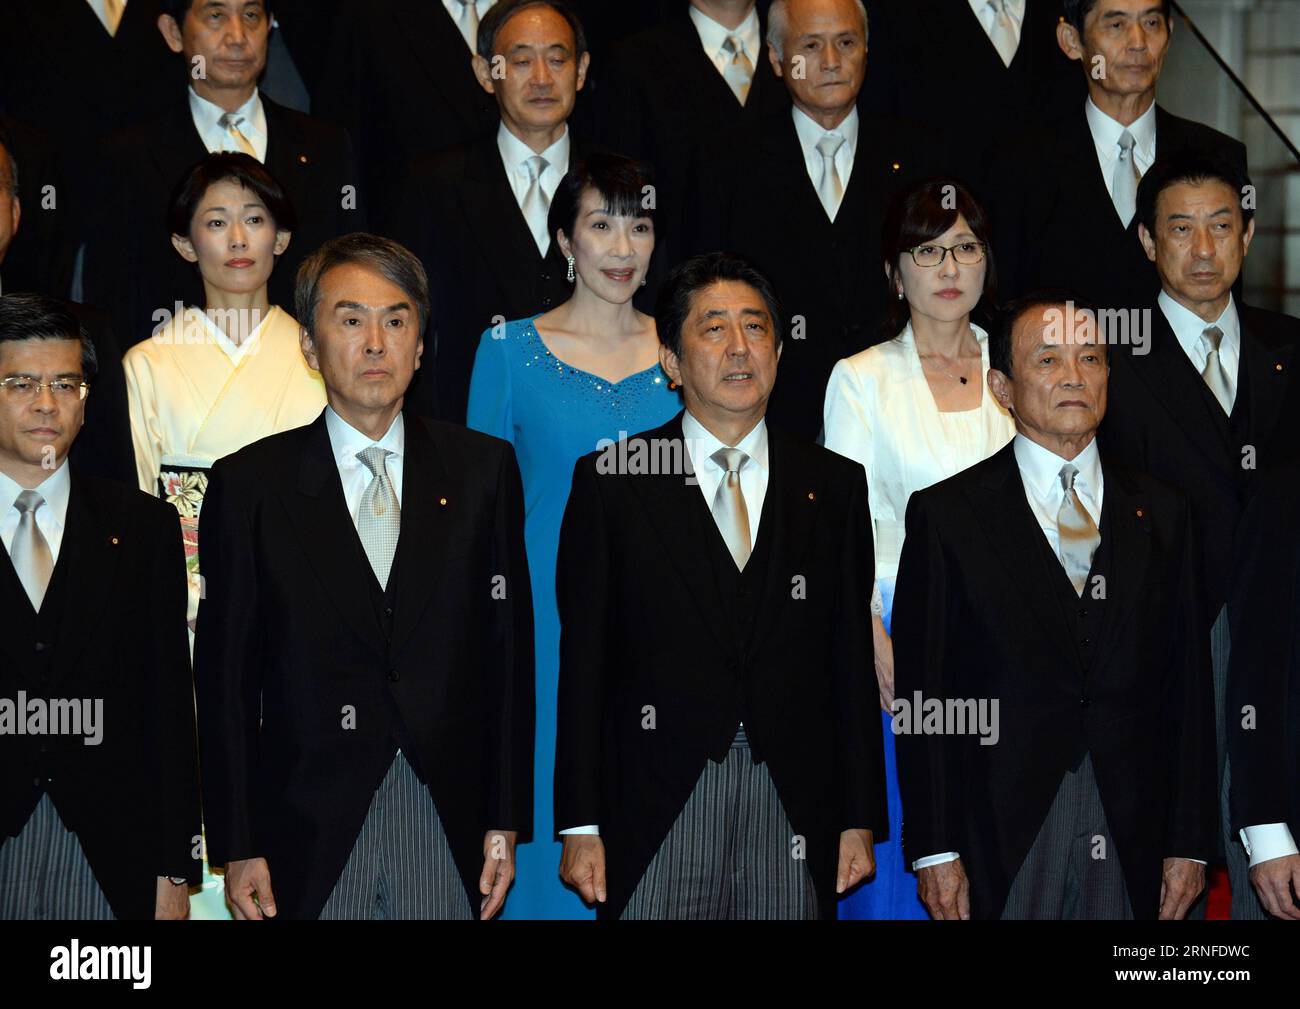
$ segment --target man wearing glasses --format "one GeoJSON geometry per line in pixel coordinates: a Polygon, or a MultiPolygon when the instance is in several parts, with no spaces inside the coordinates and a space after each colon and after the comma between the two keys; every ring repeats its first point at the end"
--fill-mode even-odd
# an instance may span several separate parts
{"type": "Polygon", "coordinates": [[[0,600],[0,919],[186,918],[189,887],[200,880],[200,823],[192,687],[183,617],[186,599],[178,519],[172,506],[111,481],[85,476],[67,464],[68,452],[81,429],[96,362],[93,346],[64,304],[37,294],[0,296],[0,600]]]}

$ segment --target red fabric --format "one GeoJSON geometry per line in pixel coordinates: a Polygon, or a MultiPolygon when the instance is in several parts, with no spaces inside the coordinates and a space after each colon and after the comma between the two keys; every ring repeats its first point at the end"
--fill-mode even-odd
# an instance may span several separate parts
{"type": "Polygon", "coordinates": [[[1222,866],[1210,866],[1208,872],[1208,901],[1206,913],[1206,920],[1226,920],[1230,918],[1231,895],[1231,888],[1226,868],[1222,866]]]}

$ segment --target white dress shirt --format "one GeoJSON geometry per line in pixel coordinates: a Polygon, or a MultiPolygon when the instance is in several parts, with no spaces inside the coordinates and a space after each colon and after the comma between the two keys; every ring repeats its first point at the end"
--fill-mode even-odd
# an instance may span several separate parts
{"type": "MultiPolygon", "coordinates": [[[[57,563],[65,525],[70,489],[70,474],[67,459],[33,490],[42,496],[44,503],[34,514],[36,525],[48,544],[53,562],[57,563]]],[[[15,506],[18,496],[26,489],[0,471],[0,539],[7,553],[11,551],[13,541],[21,516],[15,506]]]]}
{"type": "Polygon", "coordinates": [[[1208,354],[1200,339],[1204,331],[1211,325],[1217,326],[1222,332],[1219,350],[1220,361],[1227,378],[1228,387],[1234,399],[1237,391],[1241,344],[1241,332],[1238,312],[1231,294],[1227,305],[1220,317],[1212,323],[1207,323],[1193,312],[1182,305],[1162,290],[1158,298],[1158,305],[1170,325],[1179,344],[1199,374],[1204,369],[1208,354]]]}
{"type": "MultiPolygon", "coordinates": [[[[737,447],[750,458],[740,469],[741,490],[749,520],[752,540],[756,542],[759,531],[759,522],[770,476],[769,465],[768,436],[764,419],[734,446],[727,446],[686,410],[682,422],[684,445],[700,489],[710,510],[718,488],[726,474],[726,470],[710,457],[723,447],[737,447]]],[[[598,835],[598,824],[559,830],[560,835],[583,834],[598,835]]]]}
{"type": "MultiPolygon", "coordinates": [[[[95,16],[101,21],[106,31],[112,30],[108,20],[105,0],[86,0],[95,16]]],[[[129,0],[121,0],[121,6],[124,12],[129,0]]]]}
{"type": "MultiPolygon", "coordinates": [[[[1117,160],[1120,153],[1119,140],[1126,127],[1099,109],[1089,96],[1085,101],[1085,115],[1095,146],[1101,173],[1107,189],[1113,200],[1114,174],[1117,160]]],[[[1138,171],[1144,175],[1156,159],[1156,104],[1154,103],[1131,125],[1127,128],[1134,138],[1135,143],[1133,155],[1138,171]]]]}
{"type": "MultiPolygon", "coordinates": [[[[191,86],[189,90],[189,100],[192,119],[202,142],[209,153],[215,153],[223,151],[238,152],[240,148],[229,131],[220,125],[219,120],[225,113],[225,109],[199,96],[191,86]]],[[[259,91],[255,89],[249,100],[234,113],[244,120],[237,126],[252,145],[258,161],[265,162],[269,134],[263,105],[259,91]]]]}
{"type": "Polygon", "coordinates": [[[326,407],[326,427],[339,474],[348,511],[356,526],[362,496],[375,477],[356,454],[374,445],[390,451],[385,461],[386,471],[400,507],[402,501],[403,469],[405,436],[403,415],[399,412],[383,437],[376,441],[353,427],[340,417],[331,407],[326,407]]]}
{"type": "Polygon", "coordinates": [[[721,76],[734,57],[722,49],[727,37],[734,35],[739,39],[744,53],[757,71],[760,58],[765,58],[762,47],[760,24],[756,8],[751,8],[749,15],[733,32],[691,5],[689,9],[689,15],[700,38],[703,49],[721,76]]]}
{"type": "MultiPolygon", "coordinates": [[[[476,38],[470,36],[462,24],[461,17],[465,6],[458,0],[442,0],[444,6],[454,22],[455,22],[472,54],[476,51],[476,38]]],[[[475,0],[474,5],[479,21],[493,5],[496,0],[475,0]]]]}
{"type": "MultiPolygon", "coordinates": [[[[997,19],[995,10],[989,6],[989,0],[969,0],[970,6],[977,17],[986,34],[993,39],[997,19]]],[[[1008,7],[1008,13],[1013,27],[1017,49],[1020,43],[1027,0],[1009,0],[1008,7]]]]}
{"type": "Polygon", "coordinates": [[[816,147],[823,137],[830,135],[843,137],[845,142],[838,148],[834,160],[843,191],[847,192],[851,176],[859,134],[859,116],[856,106],[834,130],[825,130],[797,107],[792,107],[792,113],[797,136],[804,154],[806,169],[815,191],[822,179],[823,157],[816,147]]]}
{"type": "MultiPolygon", "coordinates": [[[[512,133],[502,122],[498,128],[497,145],[510,186],[522,214],[524,201],[531,183],[527,161],[538,154],[512,133]]],[[[567,124],[562,136],[540,154],[548,163],[540,178],[540,185],[548,207],[556,189],[569,168],[571,141],[567,124]]],[[[542,257],[548,253],[551,240],[545,214],[538,213],[535,219],[527,222],[542,257]]]]}
{"type": "Polygon", "coordinates": [[[1068,463],[1078,469],[1073,486],[1077,497],[1096,525],[1100,527],[1104,488],[1099,454],[1095,437],[1073,460],[1066,460],[1018,432],[1013,441],[1013,449],[1021,475],[1026,497],[1030,507],[1047,540],[1053,554],[1059,556],[1059,537],[1058,514],[1065,497],[1065,491],[1060,479],[1060,469],[1068,463]]]}

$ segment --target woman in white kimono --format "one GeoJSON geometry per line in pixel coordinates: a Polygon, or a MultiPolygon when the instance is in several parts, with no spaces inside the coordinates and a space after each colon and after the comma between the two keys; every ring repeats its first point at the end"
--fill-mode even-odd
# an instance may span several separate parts
{"type": "Polygon", "coordinates": [[[200,598],[197,529],[209,468],[218,459],[268,435],[312,422],[327,403],[322,378],[307,365],[299,346],[299,325],[287,311],[268,302],[267,283],[277,257],[285,251],[296,223],[294,211],[279,183],[254,158],[242,153],[216,153],[193,166],[174,192],[168,218],[174,247],[181,256],[196,265],[204,282],[204,308],[189,307],[159,325],[151,337],[128,350],[124,361],[131,425],[140,489],[173,502],[181,516],[190,586],[189,624],[192,632],[200,598]]]}
{"type": "Polygon", "coordinates": [[[890,719],[894,691],[891,616],[894,583],[903,544],[906,506],[911,493],[947,478],[997,452],[1014,436],[1014,422],[985,386],[989,363],[986,331],[971,321],[978,309],[993,311],[996,281],[985,213],[961,182],[951,179],[928,179],[903,190],[891,202],[884,230],[885,272],[890,310],[887,331],[893,338],[837,363],[828,384],[824,413],[825,447],[862,463],[866,470],[875,556],[875,591],[872,602],[876,674],[880,688],[886,762],[890,837],[876,846],[877,875],[840,903],[840,918],[929,918],[916,893],[916,878],[902,856],[905,809],[901,808],[890,719]]]}

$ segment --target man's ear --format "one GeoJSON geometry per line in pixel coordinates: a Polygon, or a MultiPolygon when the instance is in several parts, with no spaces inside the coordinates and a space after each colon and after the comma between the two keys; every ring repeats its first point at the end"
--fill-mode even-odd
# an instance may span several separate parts
{"type": "Polygon", "coordinates": [[[1243,256],[1247,253],[1255,233],[1255,227],[1256,219],[1253,217],[1247,225],[1243,237],[1243,256]]]}
{"type": "Polygon", "coordinates": [[[1156,246],[1153,237],[1146,227],[1145,223],[1139,222],[1137,231],[1140,242],[1148,259],[1154,263],[1156,260],[1156,246]]]}
{"type": "Polygon", "coordinates": [[[424,342],[421,336],[417,341],[415,352],[416,354],[414,366],[415,371],[420,369],[424,349],[424,342]]]}
{"type": "Polygon", "coordinates": [[[156,23],[165,43],[172,52],[179,55],[183,53],[183,37],[181,29],[176,20],[169,14],[160,14],[156,23]]]}
{"type": "Polygon", "coordinates": [[[21,199],[16,193],[11,196],[11,237],[17,234],[20,224],[22,215],[21,208],[21,199]]]}
{"type": "Polygon", "coordinates": [[[590,63],[590,52],[585,52],[579,60],[577,71],[576,86],[576,91],[581,91],[584,86],[590,63]]]}
{"type": "Polygon", "coordinates": [[[485,92],[495,95],[495,84],[492,74],[492,64],[476,52],[472,58],[472,69],[478,82],[485,92]]]}
{"type": "Polygon", "coordinates": [[[767,46],[767,53],[769,61],[776,78],[784,78],[784,68],[782,59],[777,53],[773,45],[769,42],[767,46]]]}
{"type": "Polygon", "coordinates": [[[990,367],[987,377],[987,382],[990,390],[999,404],[1009,412],[1013,414],[1012,380],[999,370],[990,367]]]}
{"type": "Polygon", "coordinates": [[[171,235],[171,242],[178,253],[187,261],[193,263],[197,263],[198,257],[191,241],[188,237],[175,234],[171,235]]]}
{"type": "Polygon", "coordinates": [[[319,372],[320,371],[318,355],[315,342],[305,327],[300,325],[300,348],[307,362],[312,369],[319,372]]]}
{"type": "Polygon", "coordinates": [[[1066,21],[1062,20],[1058,22],[1056,29],[1056,38],[1060,49],[1069,59],[1082,61],[1084,56],[1082,42],[1076,29],[1066,21]]]}
{"type": "Polygon", "coordinates": [[[679,358],[667,345],[661,344],[659,350],[659,356],[661,367],[668,376],[673,384],[680,387],[682,384],[679,358]]]}

